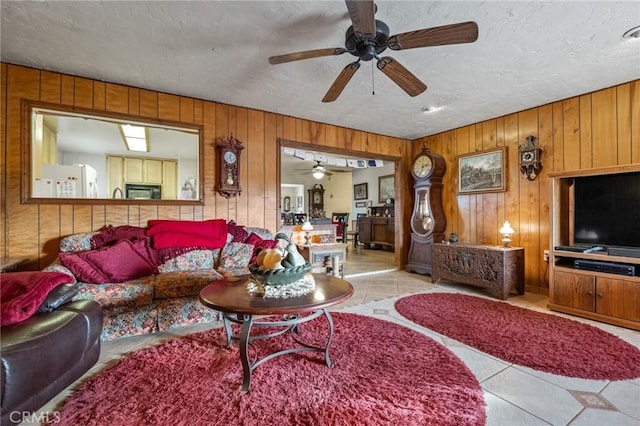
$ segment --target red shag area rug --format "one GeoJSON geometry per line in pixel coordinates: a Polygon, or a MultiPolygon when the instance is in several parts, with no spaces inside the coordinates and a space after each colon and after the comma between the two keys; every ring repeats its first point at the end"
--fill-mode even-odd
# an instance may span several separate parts
{"type": "MultiPolygon", "coordinates": [[[[227,348],[224,330],[218,329],[189,335],[161,345],[136,351],[122,359],[114,366],[89,378],[62,405],[55,425],[279,425],[484,425],[486,420],[483,392],[470,370],[448,349],[422,334],[390,322],[355,314],[333,313],[335,332],[330,352],[334,367],[326,367],[323,353],[306,352],[281,356],[265,362],[254,371],[250,392],[241,393],[242,372],[237,345],[227,348]]],[[[324,316],[300,326],[302,338],[319,343],[318,335],[326,336],[328,328],[324,316]]],[[[270,352],[291,344],[289,336],[255,342],[259,351],[270,352]]]]}
{"type": "Polygon", "coordinates": [[[505,302],[494,301],[472,296],[457,294],[434,293],[409,296],[396,301],[395,308],[402,315],[413,322],[455,340],[459,341],[505,361],[537,370],[564,376],[600,380],[618,380],[640,378],[640,350],[616,336],[595,327],[576,321],[515,306],[505,302]]]}

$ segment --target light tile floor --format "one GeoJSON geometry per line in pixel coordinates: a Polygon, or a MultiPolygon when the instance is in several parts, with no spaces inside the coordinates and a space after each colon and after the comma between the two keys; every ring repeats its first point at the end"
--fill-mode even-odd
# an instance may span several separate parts
{"type": "MultiPolygon", "coordinates": [[[[430,277],[393,270],[393,253],[387,251],[355,249],[350,245],[345,268],[345,278],[355,287],[354,297],[332,310],[371,316],[400,324],[418,331],[442,343],[464,361],[476,376],[484,391],[487,408],[487,426],[560,425],[585,426],[640,426],[640,379],[621,381],[590,380],[569,378],[541,372],[505,362],[458,342],[407,321],[395,311],[394,304],[396,300],[409,294],[435,292],[454,292],[486,297],[482,290],[463,285],[445,284],[431,285],[430,277]],[[380,273],[371,273],[380,269],[388,271],[380,273]]],[[[148,346],[164,343],[179,336],[208,329],[211,325],[205,324],[152,335],[131,337],[103,343],[100,360],[88,373],[46,405],[41,412],[53,412],[60,401],[70,394],[74,386],[85,378],[107,367],[128,353],[148,346]]],[[[640,348],[640,332],[564,315],[556,314],[576,320],[580,320],[605,330],[640,348]]],[[[521,296],[510,297],[509,302],[519,306],[550,313],[546,308],[547,296],[538,294],[528,293],[521,296]]]]}

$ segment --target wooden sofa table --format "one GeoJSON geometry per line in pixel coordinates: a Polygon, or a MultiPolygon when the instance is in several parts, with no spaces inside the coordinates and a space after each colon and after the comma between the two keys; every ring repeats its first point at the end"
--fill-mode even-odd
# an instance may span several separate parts
{"type": "Polygon", "coordinates": [[[313,275],[315,282],[315,291],[304,295],[292,297],[266,297],[251,295],[246,288],[246,284],[250,277],[246,274],[235,281],[220,280],[202,289],[200,293],[200,301],[205,305],[222,313],[227,337],[227,348],[235,340],[239,341],[241,363],[243,370],[242,391],[246,392],[250,390],[252,372],[261,364],[278,356],[305,351],[324,352],[327,366],[332,367],[329,351],[333,333],[333,321],[327,308],[347,300],[352,296],[354,290],[350,283],[337,277],[325,275],[313,275]],[[279,336],[288,332],[299,346],[270,354],[260,359],[249,360],[249,344],[253,341],[279,336]],[[324,315],[329,325],[329,330],[325,347],[319,347],[306,344],[296,337],[299,325],[324,315]],[[270,334],[251,335],[252,327],[275,327],[281,329],[270,334]],[[280,320],[268,321],[254,321],[254,315],[280,316],[280,320]],[[239,324],[241,328],[239,336],[232,333],[231,323],[239,324]]]}
{"type": "Polygon", "coordinates": [[[519,294],[524,294],[524,248],[481,245],[435,243],[433,254],[432,282],[436,283],[441,279],[449,280],[485,288],[494,296],[503,300],[507,299],[511,290],[515,290],[519,294]]]}

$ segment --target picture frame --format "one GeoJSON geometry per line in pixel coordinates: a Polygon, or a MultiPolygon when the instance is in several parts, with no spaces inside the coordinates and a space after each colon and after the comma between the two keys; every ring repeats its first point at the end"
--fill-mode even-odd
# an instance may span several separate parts
{"type": "Polygon", "coordinates": [[[507,148],[505,147],[466,154],[459,155],[457,158],[458,172],[458,194],[465,194],[484,193],[493,192],[502,192],[506,191],[506,177],[505,173],[507,148]]]}
{"type": "Polygon", "coordinates": [[[378,202],[381,204],[386,204],[386,199],[395,199],[395,176],[392,174],[390,175],[379,176],[378,181],[378,202]]]}
{"type": "Polygon", "coordinates": [[[360,202],[356,202],[355,205],[356,208],[363,208],[367,206],[367,202],[365,201],[358,201],[360,202]]]}
{"type": "Polygon", "coordinates": [[[285,212],[289,212],[291,209],[291,200],[290,196],[285,196],[283,202],[283,211],[285,212]]]}
{"type": "Polygon", "coordinates": [[[368,183],[361,183],[359,184],[355,184],[354,187],[354,199],[356,200],[360,200],[367,199],[368,197],[368,183]]]}

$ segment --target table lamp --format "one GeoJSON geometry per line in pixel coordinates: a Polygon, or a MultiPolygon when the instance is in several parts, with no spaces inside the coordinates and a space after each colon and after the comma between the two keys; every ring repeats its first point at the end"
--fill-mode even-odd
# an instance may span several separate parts
{"type": "Polygon", "coordinates": [[[503,225],[500,229],[499,231],[503,236],[502,242],[504,247],[510,247],[511,239],[511,235],[515,232],[508,221],[505,221],[503,225]]]}
{"type": "Polygon", "coordinates": [[[309,231],[313,231],[313,227],[309,221],[306,221],[302,226],[302,230],[305,231],[305,245],[310,245],[310,236],[309,231]]]}

